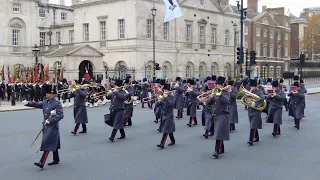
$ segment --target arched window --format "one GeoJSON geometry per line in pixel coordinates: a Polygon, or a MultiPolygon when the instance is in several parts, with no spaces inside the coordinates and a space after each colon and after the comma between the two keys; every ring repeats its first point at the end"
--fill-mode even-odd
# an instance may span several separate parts
{"type": "Polygon", "coordinates": [[[127,70],[125,66],[121,65],[119,68],[119,78],[121,79],[125,79],[126,77],[126,72],[127,70]]]}
{"type": "Polygon", "coordinates": [[[211,66],[211,73],[212,75],[216,75],[216,70],[215,66],[211,66]]]}
{"type": "Polygon", "coordinates": [[[188,64],[186,67],[186,76],[185,74],[186,78],[191,78],[191,68],[188,64]]]}
{"type": "Polygon", "coordinates": [[[151,76],[152,72],[152,66],[150,65],[149,64],[146,68],[146,77],[148,80],[152,79],[152,74],[151,76]]]}
{"type": "Polygon", "coordinates": [[[224,76],[227,77],[229,76],[229,70],[228,66],[225,66],[224,69],[224,76]]]}
{"type": "Polygon", "coordinates": [[[168,66],[164,65],[166,66],[163,66],[162,71],[162,78],[165,79],[169,77],[167,77],[168,75],[168,66]]]}
{"type": "Polygon", "coordinates": [[[205,74],[204,76],[204,68],[201,64],[199,67],[199,78],[204,78],[205,74]]]}

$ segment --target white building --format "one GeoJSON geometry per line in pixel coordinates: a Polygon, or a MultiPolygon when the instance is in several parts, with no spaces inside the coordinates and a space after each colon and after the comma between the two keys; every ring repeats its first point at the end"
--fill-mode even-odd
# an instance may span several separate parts
{"type": "MultiPolygon", "coordinates": [[[[167,23],[163,23],[165,15],[165,6],[162,0],[149,1],[145,0],[134,1],[130,0],[85,0],[73,0],[72,9],[65,6],[56,5],[44,6],[28,1],[24,1],[35,9],[23,15],[29,25],[24,27],[34,27],[26,32],[26,40],[20,45],[23,51],[13,57],[13,52],[7,51],[8,47],[12,48],[11,39],[8,38],[1,52],[0,60],[6,65],[21,63],[25,66],[31,66],[34,61],[31,50],[34,44],[43,45],[50,45],[50,46],[42,49],[43,55],[39,61],[52,67],[56,64],[61,64],[64,68],[64,76],[71,80],[82,77],[87,69],[91,75],[103,74],[104,79],[110,77],[119,77],[123,78],[130,73],[136,80],[147,76],[150,80],[153,76],[153,35],[152,31],[153,19],[151,12],[153,6],[157,9],[155,19],[155,60],[160,66],[162,70],[156,71],[157,78],[167,78],[171,80],[178,76],[185,78],[198,77],[202,78],[212,74],[227,76],[233,76],[234,64],[234,28],[232,22],[238,21],[239,17],[233,13],[226,12],[213,1],[209,0],[188,0],[180,1],[183,17],[174,20],[167,23]],[[53,16],[53,10],[49,11],[47,16],[39,18],[39,13],[35,13],[47,7],[59,7],[55,12],[57,16],[53,16]],[[67,19],[61,20],[63,11],[67,13],[67,19]],[[52,32],[51,39],[51,45],[48,32],[52,32]],[[53,50],[59,44],[59,49],[53,50]],[[12,59],[9,63],[7,59],[12,59]]],[[[12,12],[6,12],[12,14],[12,18],[18,15],[12,12]]],[[[2,27],[9,28],[8,23],[2,27]]]]}

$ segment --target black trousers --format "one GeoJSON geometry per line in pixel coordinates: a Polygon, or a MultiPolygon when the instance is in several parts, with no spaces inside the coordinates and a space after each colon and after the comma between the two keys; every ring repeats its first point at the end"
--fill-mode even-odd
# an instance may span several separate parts
{"type": "Polygon", "coordinates": [[[183,116],[183,114],[182,109],[178,109],[177,112],[177,118],[182,118],[183,116]]]}
{"type": "Polygon", "coordinates": [[[279,135],[281,134],[280,124],[274,124],[273,131],[274,134],[279,135]]]}
{"type": "MultiPolygon", "coordinates": [[[[43,166],[44,166],[46,161],[49,154],[49,151],[44,151],[39,163],[43,166]]],[[[55,151],[53,151],[53,161],[56,162],[60,162],[59,154],[58,149],[55,151]]]]}
{"type": "Polygon", "coordinates": [[[250,129],[249,142],[254,142],[254,139],[259,140],[259,136],[258,129],[250,129]]]}
{"type": "Polygon", "coordinates": [[[300,120],[295,119],[295,126],[300,127],[300,120]]]}
{"type": "Polygon", "coordinates": [[[169,137],[171,141],[171,142],[175,143],[175,139],[173,133],[163,133],[163,134],[160,144],[163,146],[165,146],[166,141],[169,134],[169,137]]]}
{"type": "Polygon", "coordinates": [[[222,153],[224,153],[224,144],[223,140],[216,140],[215,148],[215,152],[219,154],[222,153]]]}
{"type": "Polygon", "coordinates": [[[235,124],[234,123],[230,123],[230,131],[235,130],[235,124]]]}
{"type": "MultiPolygon", "coordinates": [[[[74,130],[74,131],[76,134],[78,130],[80,126],[80,124],[81,123],[76,123],[74,130]]],[[[87,131],[86,124],[84,123],[81,124],[82,126],[83,132],[86,132],[87,131]]]]}
{"type": "MultiPolygon", "coordinates": [[[[110,138],[114,139],[117,133],[118,129],[113,129],[111,135],[111,137],[110,138]]],[[[124,139],[125,135],[126,137],[124,129],[120,129],[121,138],[122,136],[124,139]]]]}
{"type": "Polygon", "coordinates": [[[197,125],[197,118],[195,117],[190,117],[189,123],[191,126],[193,121],[193,125],[197,125]]]}
{"type": "Polygon", "coordinates": [[[127,117],[127,119],[126,117],[124,122],[125,124],[123,125],[127,126],[125,125],[131,126],[132,125],[132,121],[131,117],[127,117]]]}

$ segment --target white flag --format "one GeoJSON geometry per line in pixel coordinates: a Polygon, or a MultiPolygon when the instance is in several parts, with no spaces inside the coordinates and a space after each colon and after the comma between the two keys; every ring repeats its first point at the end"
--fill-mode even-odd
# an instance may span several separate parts
{"type": "Polygon", "coordinates": [[[181,7],[180,9],[178,2],[177,4],[177,0],[164,0],[166,7],[166,16],[164,22],[167,22],[172,20],[176,18],[182,17],[181,7]]]}

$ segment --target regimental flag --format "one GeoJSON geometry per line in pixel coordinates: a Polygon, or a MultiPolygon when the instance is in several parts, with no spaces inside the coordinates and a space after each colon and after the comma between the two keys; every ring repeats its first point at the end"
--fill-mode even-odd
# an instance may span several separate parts
{"type": "Polygon", "coordinates": [[[4,64],[1,71],[1,76],[3,82],[5,80],[4,71],[4,64]]]}
{"type": "Polygon", "coordinates": [[[182,17],[182,14],[181,9],[178,3],[177,4],[177,0],[163,0],[165,4],[166,8],[166,16],[164,22],[168,22],[176,18],[182,17]]]}

